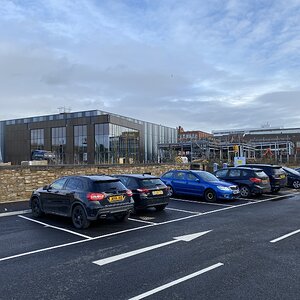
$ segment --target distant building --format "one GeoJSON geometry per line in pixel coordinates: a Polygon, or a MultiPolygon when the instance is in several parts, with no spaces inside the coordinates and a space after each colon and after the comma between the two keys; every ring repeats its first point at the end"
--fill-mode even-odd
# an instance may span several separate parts
{"type": "Polygon", "coordinates": [[[177,133],[176,129],[123,116],[99,110],[76,112],[63,112],[58,114],[0,121],[0,161],[16,164],[30,160],[32,151],[37,150],[46,150],[54,152],[56,156],[56,163],[61,164],[104,164],[158,162],[158,154],[157,145],[160,143],[172,143],[177,142],[177,133]]]}
{"type": "Polygon", "coordinates": [[[272,155],[277,156],[285,155],[291,156],[295,156],[296,160],[300,158],[300,128],[293,128],[273,127],[267,126],[269,127],[246,129],[218,130],[212,131],[214,137],[218,139],[223,142],[227,142],[239,144],[240,143],[247,143],[252,145],[256,150],[256,156],[261,157],[268,153],[272,153],[272,155]]]}
{"type": "Polygon", "coordinates": [[[184,131],[184,130],[180,125],[178,128],[178,142],[184,142],[195,141],[211,137],[213,136],[212,134],[202,131],[184,131]]]}

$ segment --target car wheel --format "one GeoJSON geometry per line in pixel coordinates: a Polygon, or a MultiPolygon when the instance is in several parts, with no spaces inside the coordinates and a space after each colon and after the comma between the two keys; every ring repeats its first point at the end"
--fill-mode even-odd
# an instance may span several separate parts
{"type": "Polygon", "coordinates": [[[169,196],[172,197],[175,195],[173,188],[170,186],[168,186],[169,190],[169,196]]]}
{"type": "Polygon", "coordinates": [[[215,190],[214,192],[212,189],[209,189],[205,191],[204,196],[205,200],[209,202],[215,202],[217,197],[216,196],[215,190]]]}
{"type": "Polygon", "coordinates": [[[90,223],[89,219],[88,221],[87,218],[86,213],[82,206],[81,205],[77,205],[73,208],[72,215],[72,221],[75,228],[80,229],[84,229],[89,227],[90,223]]]}
{"type": "Polygon", "coordinates": [[[114,217],[116,220],[120,222],[127,221],[129,216],[129,213],[124,213],[126,214],[118,214],[114,215],[114,217]]]}
{"type": "Polygon", "coordinates": [[[32,201],[31,205],[32,211],[32,213],[33,217],[37,218],[41,217],[44,214],[42,210],[41,209],[40,204],[38,198],[33,198],[32,201]]]}
{"type": "Polygon", "coordinates": [[[240,193],[241,197],[245,198],[249,197],[250,193],[250,190],[248,186],[241,186],[240,189],[240,193]]]}
{"type": "Polygon", "coordinates": [[[293,188],[298,189],[300,188],[300,181],[298,180],[294,180],[292,186],[293,184],[293,188]]]}
{"type": "Polygon", "coordinates": [[[165,203],[164,205],[160,205],[155,207],[157,211],[163,211],[167,205],[165,203]]]}

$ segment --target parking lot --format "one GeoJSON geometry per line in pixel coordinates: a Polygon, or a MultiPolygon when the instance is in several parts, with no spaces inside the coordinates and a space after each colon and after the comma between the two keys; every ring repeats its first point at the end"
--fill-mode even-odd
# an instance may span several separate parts
{"type": "Polygon", "coordinates": [[[297,190],[286,189],[275,195],[269,194],[254,198],[207,203],[200,199],[188,197],[172,199],[165,211],[159,212],[150,209],[131,216],[126,223],[117,222],[113,219],[101,220],[85,230],[75,230],[69,219],[53,216],[47,216],[41,219],[33,219],[28,210],[5,212],[0,213],[0,276],[1,280],[0,299],[111,299],[142,299],[146,297],[150,299],[237,299],[296,299],[300,292],[299,283],[300,278],[299,239],[300,224],[299,220],[300,204],[300,194],[297,190]]]}

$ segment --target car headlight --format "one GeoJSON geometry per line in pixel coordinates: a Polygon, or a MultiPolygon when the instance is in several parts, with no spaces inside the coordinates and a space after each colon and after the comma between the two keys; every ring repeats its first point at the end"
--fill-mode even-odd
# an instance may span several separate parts
{"type": "Polygon", "coordinates": [[[221,186],[217,186],[217,188],[223,191],[229,191],[232,190],[228,187],[221,186]]]}

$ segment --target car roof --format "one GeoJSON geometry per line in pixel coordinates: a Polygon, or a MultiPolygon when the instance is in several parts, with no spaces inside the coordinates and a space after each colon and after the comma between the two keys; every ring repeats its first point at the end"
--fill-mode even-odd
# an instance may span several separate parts
{"type": "Polygon", "coordinates": [[[246,170],[257,171],[263,171],[262,169],[258,168],[246,167],[243,166],[239,167],[233,167],[223,168],[216,171],[223,170],[238,169],[246,170]]]}
{"type": "Polygon", "coordinates": [[[117,174],[113,176],[117,177],[119,176],[130,177],[140,179],[159,179],[159,177],[151,175],[152,174],[146,173],[142,173],[144,174],[117,174]]]}
{"type": "Polygon", "coordinates": [[[241,167],[250,166],[248,167],[253,166],[257,166],[259,168],[265,167],[276,168],[282,168],[282,166],[278,165],[262,164],[246,164],[248,165],[244,165],[241,167]]]}
{"type": "Polygon", "coordinates": [[[79,178],[77,177],[85,178],[89,179],[93,181],[106,181],[117,180],[119,179],[111,176],[105,175],[76,175],[72,176],[65,176],[71,178],[71,177],[76,178],[76,177],[79,178]]]}

